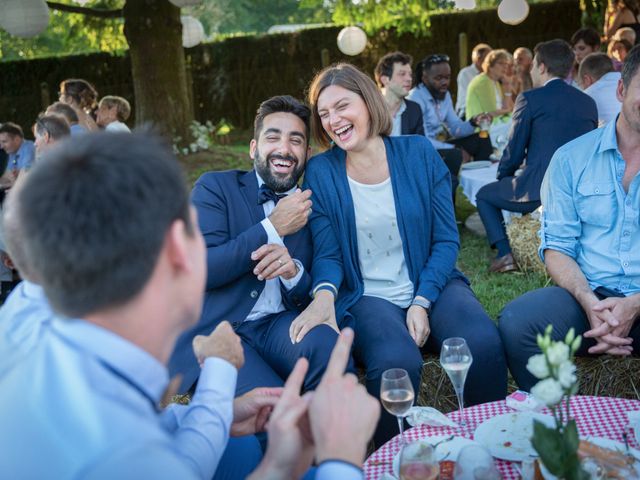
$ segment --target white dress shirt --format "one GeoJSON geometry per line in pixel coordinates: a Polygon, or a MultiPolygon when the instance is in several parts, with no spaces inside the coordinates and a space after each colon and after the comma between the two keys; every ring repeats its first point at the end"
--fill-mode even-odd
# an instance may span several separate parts
{"type": "MultiPolygon", "coordinates": [[[[304,268],[301,262],[296,259],[292,259],[298,268],[298,272],[296,276],[288,280],[281,277],[277,279],[266,280],[265,286],[261,294],[257,300],[253,308],[245,320],[250,321],[257,320],[271,314],[279,313],[285,310],[280,289],[280,281],[288,291],[293,289],[298,283],[304,272],[304,268]]],[[[265,215],[265,219],[260,221],[268,236],[268,243],[284,246],[283,238],[279,236],[275,228],[268,217],[273,211],[276,205],[270,200],[262,204],[265,215]]],[[[256,171],[256,175],[258,182],[258,187],[262,186],[265,182],[256,171]]],[[[292,189],[285,193],[287,196],[295,192],[298,187],[294,186],[292,189]]]]}
{"type": "Polygon", "coordinates": [[[124,123],[116,120],[108,124],[105,128],[106,131],[115,132],[125,132],[129,133],[131,132],[128,126],[124,123]]]}
{"type": "Polygon", "coordinates": [[[402,115],[406,109],[406,103],[403,99],[398,110],[393,118],[393,125],[392,129],[391,136],[397,136],[402,135],[402,115]]]}
{"type": "Polygon", "coordinates": [[[455,107],[456,112],[460,117],[465,113],[466,99],[468,87],[472,80],[482,72],[473,64],[472,64],[460,70],[457,77],[457,99],[455,107]]]}
{"type": "Polygon", "coordinates": [[[621,104],[616,95],[617,86],[621,76],[620,72],[609,72],[604,75],[596,82],[584,90],[584,93],[588,94],[596,103],[598,114],[598,121],[600,126],[616,118],[621,108],[621,104]]]}

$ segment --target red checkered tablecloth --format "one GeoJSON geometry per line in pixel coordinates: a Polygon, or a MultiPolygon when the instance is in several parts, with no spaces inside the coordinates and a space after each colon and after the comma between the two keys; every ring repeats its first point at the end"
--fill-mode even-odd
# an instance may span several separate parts
{"type": "MultiPolygon", "coordinates": [[[[640,401],[634,400],[605,397],[577,396],[571,398],[571,415],[576,421],[580,435],[584,437],[588,435],[607,438],[621,442],[623,441],[623,431],[627,422],[626,412],[640,409],[640,401]]],[[[371,455],[364,464],[365,478],[372,480],[376,480],[385,472],[392,473],[392,461],[394,456],[399,450],[399,436],[396,436],[371,455]]],[[[465,416],[476,426],[486,420],[498,415],[515,411],[507,407],[504,400],[465,408],[465,416]]],[[[458,434],[457,430],[446,427],[433,427],[422,425],[407,430],[404,435],[408,442],[431,436],[458,434]]],[[[505,480],[518,479],[519,476],[512,462],[496,460],[496,464],[505,480]]],[[[458,422],[459,416],[457,411],[446,415],[453,420],[458,422]]],[[[628,436],[631,446],[638,448],[632,435],[628,436]]],[[[473,440],[473,433],[462,435],[473,440]]],[[[550,410],[544,409],[540,413],[550,414],[550,410]]]]}

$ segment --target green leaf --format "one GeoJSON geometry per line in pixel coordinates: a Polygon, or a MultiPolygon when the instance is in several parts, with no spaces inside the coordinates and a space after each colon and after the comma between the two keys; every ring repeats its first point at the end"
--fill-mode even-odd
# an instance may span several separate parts
{"type": "Polygon", "coordinates": [[[577,427],[575,420],[571,420],[564,426],[564,433],[563,437],[566,448],[568,453],[573,452],[576,454],[579,446],[579,437],[577,427]]]}
{"type": "Polygon", "coordinates": [[[561,476],[564,472],[564,457],[563,440],[560,434],[556,429],[548,427],[538,421],[534,421],[534,432],[531,441],[534,448],[539,455],[542,462],[549,471],[551,473],[557,476],[561,476]]]}

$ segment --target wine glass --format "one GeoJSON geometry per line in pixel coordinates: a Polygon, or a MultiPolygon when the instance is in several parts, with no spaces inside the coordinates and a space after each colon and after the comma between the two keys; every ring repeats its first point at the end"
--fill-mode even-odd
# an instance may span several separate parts
{"type": "Polygon", "coordinates": [[[439,463],[436,461],[433,447],[429,444],[423,441],[418,441],[404,445],[400,453],[399,470],[399,480],[436,480],[439,475],[439,463]]]}
{"type": "Polygon", "coordinates": [[[440,356],[440,362],[452,382],[458,400],[459,408],[459,424],[463,429],[469,426],[464,418],[463,402],[463,396],[464,386],[469,369],[472,363],[472,355],[464,338],[456,337],[445,339],[442,345],[440,356]]]}
{"type": "Polygon", "coordinates": [[[412,384],[407,371],[403,369],[396,368],[383,371],[381,382],[381,391],[380,395],[383,406],[389,413],[397,417],[401,437],[400,442],[401,446],[405,444],[403,429],[403,421],[404,417],[412,406],[414,399],[414,392],[412,384]]]}

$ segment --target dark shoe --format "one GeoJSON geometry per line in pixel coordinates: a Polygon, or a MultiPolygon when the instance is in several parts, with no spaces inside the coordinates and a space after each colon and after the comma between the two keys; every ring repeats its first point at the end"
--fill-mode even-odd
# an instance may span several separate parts
{"type": "Polygon", "coordinates": [[[493,260],[489,268],[490,272],[498,273],[502,273],[514,271],[518,271],[518,266],[511,252],[507,254],[493,260]]]}

